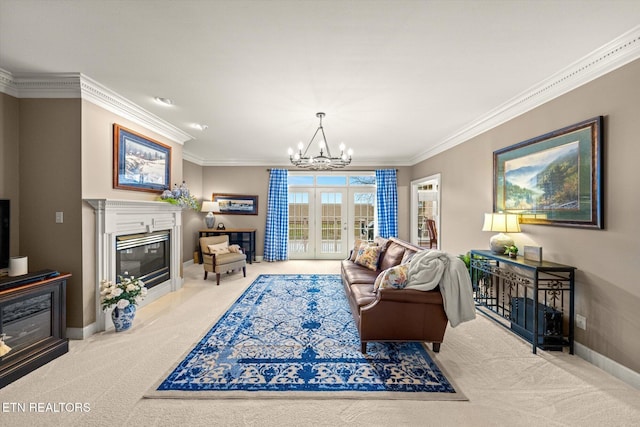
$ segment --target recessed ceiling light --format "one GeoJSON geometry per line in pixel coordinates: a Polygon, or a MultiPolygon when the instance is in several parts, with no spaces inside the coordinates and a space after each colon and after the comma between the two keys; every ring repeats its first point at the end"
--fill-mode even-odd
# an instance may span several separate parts
{"type": "Polygon", "coordinates": [[[191,125],[194,128],[203,131],[207,129],[208,129],[208,125],[204,124],[201,124],[195,123],[191,125]]]}
{"type": "Polygon", "coordinates": [[[155,101],[163,105],[170,106],[171,106],[174,104],[173,100],[172,100],[168,98],[158,97],[154,97],[155,101]]]}

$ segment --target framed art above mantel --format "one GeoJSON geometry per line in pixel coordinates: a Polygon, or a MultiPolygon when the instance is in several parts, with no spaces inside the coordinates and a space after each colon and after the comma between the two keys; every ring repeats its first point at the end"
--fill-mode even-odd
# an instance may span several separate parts
{"type": "Polygon", "coordinates": [[[154,140],[117,124],[113,124],[113,188],[120,189],[161,193],[170,187],[171,155],[171,147],[154,140]]]}
{"type": "Polygon", "coordinates": [[[493,156],[494,178],[493,198],[494,202],[494,212],[502,212],[520,214],[521,223],[603,229],[602,194],[602,174],[603,116],[593,118],[496,151],[493,156]]]}

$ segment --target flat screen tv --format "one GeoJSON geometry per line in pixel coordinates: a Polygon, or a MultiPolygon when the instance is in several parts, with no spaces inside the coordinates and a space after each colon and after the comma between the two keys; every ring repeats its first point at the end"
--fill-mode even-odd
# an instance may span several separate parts
{"type": "Polygon", "coordinates": [[[8,269],[10,253],[10,200],[0,200],[0,269],[8,269]]]}

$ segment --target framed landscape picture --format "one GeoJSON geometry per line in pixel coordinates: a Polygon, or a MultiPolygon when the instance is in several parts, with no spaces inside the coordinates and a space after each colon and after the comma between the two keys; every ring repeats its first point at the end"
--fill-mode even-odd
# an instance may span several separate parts
{"type": "Polygon", "coordinates": [[[258,215],[258,196],[229,194],[213,194],[212,196],[212,201],[217,203],[218,208],[219,206],[219,211],[213,213],[225,214],[246,215],[258,215]]]}
{"type": "Polygon", "coordinates": [[[139,191],[156,192],[160,193],[170,187],[171,153],[172,148],[114,123],[113,188],[139,191]]]}
{"type": "Polygon", "coordinates": [[[503,212],[520,214],[522,223],[594,228],[603,228],[601,174],[603,117],[599,116],[514,145],[494,152],[494,212],[503,212]]]}

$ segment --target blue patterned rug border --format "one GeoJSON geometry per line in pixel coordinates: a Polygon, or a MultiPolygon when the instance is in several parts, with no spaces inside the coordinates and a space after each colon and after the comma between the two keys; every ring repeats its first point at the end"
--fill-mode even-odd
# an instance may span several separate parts
{"type": "MultiPolygon", "coordinates": [[[[370,343],[366,359],[360,354],[358,333],[350,313],[339,275],[315,274],[264,274],[257,277],[189,350],[145,394],[145,398],[199,399],[267,398],[280,399],[320,399],[455,400],[468,400],[440,366],[433,359],[429,349],[422,343],[370,343]],[[341,364],[337,372],[329,371],[329,377],[341,370],[365,371],[364,379],[371,378],[371,373],[381,372],[383,376],[378,381],[388,380],[377,387],[374,383],[344,383],[333,384],[329,382],[313,385],[308,379],[300,384],[306,369],[310,369],[313,376],[332,365],[341,364]],[[413,365],[419,377],[425,375],[436,383],[429,390],[414,385],[392,384],[399,378],[410,383],[412,377],[397,377],[397,360],[403,354],[409,354],[410,364],[417,358],[427,365],[413,365]],[[296,313],[302,321],[286,343],[280,343],[281,335],[271,325],[258,328],[253,325],[271,321],[278,313],[272,312],[274,300],[283,319],[289,319],[289,310],[302,312],[306,302],[308,312],[296,313]],[[271,285],[279,280],[312,283],[288,288],[282,295],[272,294],[271,285]],[[264,377],[264,372],[276,371],[278,382],[269,381],[252,385],[253,378],[245,372],[256,368],[257,378],[264,377]],[[306,294],[328,292],[324,297],[330,306],[316,307],[325,300],[305,299],[306,294]],[[339,282],[339,290],[315,286],[323,281],[339,282]],[[324,333],[306,335],[301,333],[323,329],[326,322],[333,335],[324,333]],[[264,298],[273,299],[265,303],[265,310],[261,313],[260,301],[264,298]],[[275,342],[268,340],[269,331],[277,335],[275,342]],[[344,299],[345,309],[334,300],[344,299]],[[199,371],[208,371],[205,377],[199,376],[199,371]],[[305,340],[315,341],[318,349],[305,340]],[[245,375],[237,378],[238,371],[245,375]],[[286,371],[296,371],[293,376],[286,371]],[[294,298],[288,302],[284,297],[294,298]],[[391,377],[385,375],[392,371],[391,377]]],[[[283,323],[274,321],[277,326],[283,323]]]]}

